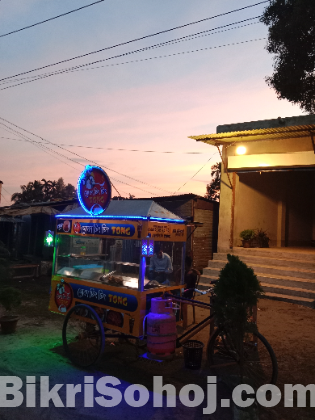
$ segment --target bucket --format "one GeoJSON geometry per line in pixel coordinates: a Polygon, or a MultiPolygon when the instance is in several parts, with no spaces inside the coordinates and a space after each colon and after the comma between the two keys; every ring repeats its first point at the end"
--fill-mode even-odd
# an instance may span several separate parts
{"type": "Polygon", "coordinates": [[[4,316],[0,318],[1,331],[3,334],[7,334],[14,333],[16,329],[17,323],[19,318],[16,316],[10,315],[8,316],[4,316]]]}
{"type": "Polygon", "coordinates": [[[183,344],[183,350],[185,366],[186,368],[195,369],[199,369],[201,366],[203,349],[204,345],[202,342],[195,340],[188,340],[187,342],[183,344]]]}

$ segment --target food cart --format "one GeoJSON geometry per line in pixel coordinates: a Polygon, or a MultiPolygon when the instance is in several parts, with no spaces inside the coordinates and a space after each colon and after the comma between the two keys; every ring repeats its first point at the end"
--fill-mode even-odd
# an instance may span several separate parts
{"type": "Polygon", "coordinates": [[[106,174],[101,168],[88,166],[78,180],[78,195],[81,207],[56,215],[55,244],[49,310],[65,316],[63,331],[63,341],[66,352],[73,362],[82,366],[92,365],[101,356],[104,346],[104,334],[115,332],[126,336],[138,338],[143,336],[143,322],[151,307],[151,299],[167,292],[179,295],[183,284],[185,249],[187,234],[185,221],[151,200],[110,200],[110,182],[106,174]],[[164,281],[151,279],[150,270],[150,260],[154,253],[154,248],[157,244],[163,247],[163,252],[170,256],[172,263],[172,272],[165,275],[164,281]]]}

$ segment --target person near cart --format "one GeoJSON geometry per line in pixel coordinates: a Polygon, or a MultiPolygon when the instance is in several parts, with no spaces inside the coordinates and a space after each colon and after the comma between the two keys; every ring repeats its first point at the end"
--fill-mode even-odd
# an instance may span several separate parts
{"type": "Polygon", "coordinates": [[[172,262],[170,257],[167,253],[163,252],[163,248],[159,245],[157,243],[155,247],[155,254],[151,257],[150,261],[149,272],[148,274],[149,280],[155,280],[159,282],[165,284],[170,284],[170,275],[173,271],[172,262]]]}
{"type": "MultiPolygon", "coordinates": [[[[186,256],[185,261],[185,267],[184,278],[185,290],[182,294],[182,297],[189,299],[192,299],[194,295],[194,290],[196,286],[199,275],[200,277],[200,272],[192,267],[192,259],[190,256],[186,256]]],[[[188,320],[188,305],[182,301],[182,311],[183,326],[185,330],[187,328],[188,320]]],[[[180,284],[181,269],[179,269],[176,277],[177,279],[176,284],[180,284]]]]}

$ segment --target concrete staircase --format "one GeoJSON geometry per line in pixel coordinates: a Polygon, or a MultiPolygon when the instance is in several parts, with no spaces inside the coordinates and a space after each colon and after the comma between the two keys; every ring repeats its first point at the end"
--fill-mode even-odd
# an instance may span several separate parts
{"type": "Polygon", "coordinates": [[[258,248],[235,248],[222,253],[217,253],[213,255],[213,260],[210,260],[207,267],[203,270],[203,274],[200,279],[200,288],[208,288],[210,280],[217,279],[221,270],[227,262],[227,253],[236,255],[245,263],[252,268],[260,281],[265,293],[266,298],[285,301],[315,308],[315,250],[291,250],[288,248],[266,248],[262,249],[258,248]]]}

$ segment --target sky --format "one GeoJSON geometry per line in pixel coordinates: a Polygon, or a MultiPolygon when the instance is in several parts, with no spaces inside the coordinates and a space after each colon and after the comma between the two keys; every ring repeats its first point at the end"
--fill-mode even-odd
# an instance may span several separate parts
{"type": "Polygon", "coordinates": [[[211,166],[221,160],[215,147],[189,139],[188,136],[215,133],[217,125],[300,115],[302,111],[288,102],[278,100],[275,93],[265,82],[265,77],[272,74],[273,57],[265,50],[268,29],[257,19],[268,3],[227,14],[231,11],[255,4],[260,0],[132,0],[106,0],[60,18],[5,36],[1,36],[24,27],[92,3],[94,0],[0,0],[0,178],[4,184],[1,205],[9,205],[11,194],[21,191],[19,186],[35,180],[57,180],[60,176],[68,183],[75,184],[86,164],[97,164],[106,171],[117,191],[123,196],[134,195],[138,198],[190,193],[204,195],[211,178],[211,166]],[[104,51],[40,70],[17,76],[22,73],[106,48],[104,51]],[[211,17],[207,20],[116,47],[115,45],[211,17]],[[69,68],[73,70],[47,77],[42,75],[69,68]],[[104,61],[83,67],[75,67],[100,60],[104,61]],[[172,40],[168,45],[159,45],[172,40]]]}

